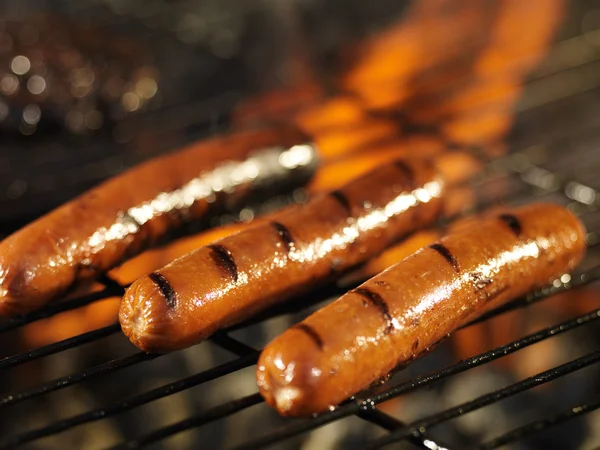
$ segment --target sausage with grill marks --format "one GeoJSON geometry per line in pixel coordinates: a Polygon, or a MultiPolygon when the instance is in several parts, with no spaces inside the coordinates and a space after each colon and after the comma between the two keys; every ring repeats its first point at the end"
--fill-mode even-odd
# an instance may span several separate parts
{"type": "Polygon", "coordinates": [[[407,363],[425,352],[454,330],[485,312],[548,282],[574,267],[582,258],[585,251],[585,231],[578,219],[565,209],[554,204],[533,204],[520,208],[485,216],[457,228],[436,243],[422,249],[321,309],[271,342],[262,352],[257,367],[257,382],[261,393],[268,403],[285,416],[307,416],[325,411],[390,373],[396,366],[407,363]]]}
{"type": "Polygon", "coordinates": [[[316,150],[309,145],[296,145],[306,143],[306,136],[292,128],[281,128],[244,131],[204,141],[172,154],[154,159],[111,179],[44,216],[0,242],[0,315],[6,315],[26,313],[63,294],[80,281],[92,279],[143,249],[183,223],[204,218],[212,211],[242,204],[258,187],[288,185],[294,180],[298,183],[306,181],[313,172],[316,161],[316,150]]]}
{"type": "Polygon", "coordinates": [[[432,223],[441,212],[444,184],[435,165],[427,160],[400,160],[378,168],[335,191],[317,196],[306,204],[281,211],[270,221],[197,250],[177,260],[148,276],[138,279],[126,292],[120,307],[120,320],[123,330],[135,345],[146,351],[164,352],[182,348],[198,343],[220,328],[233,324],[274,303],[304,291],[359,264],[378,253],[401,236],[432,223]]]}

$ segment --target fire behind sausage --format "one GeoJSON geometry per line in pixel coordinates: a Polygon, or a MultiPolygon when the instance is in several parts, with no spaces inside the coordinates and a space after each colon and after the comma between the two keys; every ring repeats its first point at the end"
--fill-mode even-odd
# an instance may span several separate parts
{"type": "Polygon", "coordinates": [[[306,181],[315,169],[316,152],[303,135],[290,127],[239,132],[201,142],[173,154],[154,159],[111,179],[42,217],[0,242],[0,315],[25,313],[35,309],[64,293],[79,281],[91,279],[137,253],[183,223],[205,218],[210,211],[226,209],[243,204],[258,189],[306,181]]]}
{"type": "Polygon", "coordinates": [[[482,218],[467,225],[459,227],[436,243],[424,248],[361,285],[285,332],[269,344],[261,354],[257,367],[257,382],[261,393],[268,403],[285,416],[307,416],[325,411],[390,373],[398,365],[407,363],[426,351],[458,327],[488,310],[541,286],[574,267],[582,259],[585,249],[585,231],[580,222],[564,208],[551,204],[534,204],[482,218]]]}
{"type": "Polygon", "coordinates": [[[441,212],[444,184],[435,165],[427,160],[399,160],[378,168],[335,191],[317,196],[305,205],[292,207],[278,214],[275,219],[197,250],[138,280],[127,290],[122,300],[119,314],[123,331],[135,345],[146,351],[164,352],[187,347],[201,341],[217,330],[249,316],[259,310],[307,289],[372,257],[403,235],[432,223],[441,212]]]}

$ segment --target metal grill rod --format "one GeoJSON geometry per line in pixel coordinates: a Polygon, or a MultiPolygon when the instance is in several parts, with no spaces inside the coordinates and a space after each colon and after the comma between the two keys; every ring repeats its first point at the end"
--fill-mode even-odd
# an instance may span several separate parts
{"type": "MultiPolygon", "coordinates": [[[[367,410],[362,410],[357,413],[357,416],[364,420],[374,424],[389,431],[393,431],[395,429],[406,426],[405,423],[383,412],[378,408],[374,408],[367,410]]],[[[435,442],[428,438],[424,434],[419,436],[411,436],[408,440],[410,443],[420,448],[431,450],[432,446],[435,445],[433,448],[440,450],[449,450],[449,448],[446,444],[442,444],[437,438],[435,442]]]]}
{"type": "MultiPolygon", "coordinates": [[[[0,442],[0,448],[12,448],[51,435],[57,434],[80,425],[108,418],[151,402],[199,385],[244,368],[251,366],[257,362],[258,352],[253,353],[187,378],[178,381],[152,390],[145,393],[125,400],[111,406],[90,411],[44,427],[28,431],[0,442]]],[[[396,419],[378,410],[374,411],[361,411],[360,417],[377,424],[389,430],[405,425],[396,419]]],[[[424,449],[428,448],[423,441],[432,441],[423,436],[411,439],[412,443],[424,449]]]]}
{"type": "MultiPolygon", "coordinates": [[[[147,361],[162,356],[159,354],[148,354],[141,352],[135,354],[95,366],[82,372],[63,377],[46,383],[34,388],[26,390],[16,394],[10,394],[0,398],[0,408],[32,398],[77,384],[91,378],[125,368],[138,363],[147,361]]],[[[530,300],[529,296],[522,300],[517,300],[505,306],[492,311],[488,314],[488,318],[492,317],[510,310],[545,299],[559,291],[559,289],[567,290],[575,286],[571,283],[563,283],[557,287],[553,286],[545,288],[532,295],[530,300]]],[[[600,279],[600,265],[591,270],[591,275],[585,277],[581,276],[581,282],[577,283],[577,287],[586,285],[600,279]]],[[[224,339],[225,334],[217,334],[215,339],[231,343],[232,338],[224,339]]],[[[237,345],[242,345],[246,347],[246,352],[250,348],[239,342],[237,345]]]]}
{"type": "Polygon", "coordinates": [[[137,396],[131,397],[106,407],[73,416],[64,420],[8,438],[0,442],[0,448],[14,448],[18,446],[53,434],[57,434],[80,425],[111,417],[151,402],[177,393],[255,364],[258,358],[258,351],[252,354],[246,355],[229,362],[180,380],[151,390],[137,396]]]}
{"type": "MultiPolygon", "coordinates": [[[[585,281],[586,279],[586,277],[585,277],[581,279],[583,280],[581,281],[585,281]]],[[[558,290],[554,290],[556,291],[552,293],[554,293],[558,292],[558,290]]],[[[563,288],[566,286],[561,286],[563,288]]]]}
{"type": "Polygon", "coordinates": [[[429,374],[418,376],[371,398],[364,401],[355,401],[346,403],[330,413],[325,413],[313,419],[292,423],[276,430],[236,448],[236,450],[249,450],[265,447],[305,432],[310,431],[331,422],[357,413],[362,409],[369,409],[378,404],[436,382],[485,364],[505,356],[549,338],[563,333],[600,319],[600,309],[542,330],[492,350],[474,356],[429,374]]]}
{"type": "MultiPolygon", "coordinates": [[[[157,388],[143,394],[125,400],[106,408],[90,411],[44,427],[21,434],[0,443],[0,448],[13,448],[28,442],[65,431],[76,426],[110,417],[156,400],[207,382],[220,377],[255,364],[258,358],[259,352],[223,333],[219,333],[211,339],[218,345],[239,355],[245,355],[235,360],[173,383],[157,388]]],[[[394,423],[394,428],[405,424],[377,410],[377,414],[364,413],[366,420],[386,420],[388,424],[394,423]]],[[[423,442],[425,437],[414,438],[413,443],[422,448],[427,448],[423,442]]]]}
{"type": "MultiPolygon", "coordinates": [[[[0,400],[0,407],[15,403],[75,384],[100,374],[126,367],[133,364],[157,357],[158,355],[140,355],[138,354],[95,367],[81,373],[61,378],[45,384],[39,387],[25,391],[15,395],[9,395],[0,400]],[[134,358],[133,362],[130,358],[134,358]]],[[[239,350],[232,350],[236,353],[242,352],[243,353],[254,350],[230,338],[224,334],[218,334],[215,338],[217,343],[227,349],[227,343],[236,345],[239,350]]],[[[569,282],[568,285],[554,286],[549,289],[542,290],[542,294],[534,295],[533,299],[542,299],[554,294],[560,290],[564,290],[574,286],[569,282]]],[[[594,276],[581,277],[580,282],[574,284],[579,286],[596,280],[600,272],[599,267],[594,276]]],[[[525,304],[530,304],[531,300],[527,298],[525,304]]]]}
{"type": "Polygon", "coordinates": [[[583,404],[576,406],[550,417],[538,420],[515,429],[503,435],[481,444],[474,446],[471,450],[483,450],[494,449],[546,429],[550,427],[567,421],[594,411],[600,408],[600,399],[589,403],[583,404]]]}
{"type": "Polygon", "coordinates": [[[4,333],[36,321],[50,317],[59,313],[75,309],[109,297],[118,296],[122,296],[125,288],[118,285],[118,288],[110,286],[100,291],[88,294],[66,301],[52,304],[44,308],[31,313],[9,319],[4,323],[0,324],[0,333],[4,333]]]}
{"type": "Polygon", "coordinates": [[[45,357],[54,354],[83,345],[111,335],[122,330],[119,323],[116,323],[105,327],[91,331],[51,344],[23,353],[4,358],[0,360],[0,369],[7,369],[45,357]]]}
{"type": "MultiPolygon", "coordinates": [[[[109,335],[118,331],[119,327],[118,322],[110,326],[72,337],[56,343],[48,345],[26,353],[15,355],[0,360],[0,369],[12,367],[46,356],[56,353],[60,351],[79,346],[92,341],[109,335]]],[[[272,312],[280,313],[281,308],[267,311],[265,315],[261,314],[257,317],[231,327],[231,329],[236,329],[265,319],[272,316],[272,312]]],[[[121,294],[125,288],[121,286],[109,277],[105,275],[99,280],[105,284],[106,289],[100,292],[104,293],[109,289],[113,289],[121,294]]],[[[342,288],[337,286],[334,286],[329,289],[325,289],[323,297],[336,295],[345,290],[347,286],[342,288]]],[[[0,332],[9,330],[20,318],[18,318],[5,325],[12,325],[3,330],[0,326],[0,332]]],[[[37,320],[41,318],[37,313],[43,312],[49,310],[47,309],[31,314],[38,316],[33,319],[37,320]]],[[[80,299],[85,302],[89,300],[88,295],[80,299]]],[[[487,315],[477,320],[482,321],[488,318],[487,315]]],[[[505,172],[503,176],[510,176],[511,174],[505,172]]],[[[596,236],[592,232],[587,236],[596,236]]],[[[530,304],[526,301],[523,306],[530,304]]],[[[492,203],[499,199],[489,201],[492,203]]],[[[302,301],[301,306],[306,304],[302,301]]],[[[497,166],[501,167],[502,163],[497,166]]],[[[54,308],[53,304],[50,308],[54,308]]],[[[30,323],[28,319],[26,323],[30,323]]]]}
{"type": "MultiPolygon", "coordinates": [[[[69,349],[77,347],[113,334],[120,331],[120,325],[116,323],[106,327],[94,330],[51,344],[30,351],[4,358],[0,360],[0,369],[5,369],[13,367],[47,356],[69,349]]],[[[259,315],[241,323],[228,328],[228,330],[235,330],[261,321],[284,312],[290,312],[289,305],[284,304],[279,308],[275,307],[259,315]]],[[[332,285],[334,286],[325,287],[320,294],[316,303],[332,296],[340,295],[348,289],[348,286],[344,286],[332,285]]],[[[111,288],[120,293],[124,292],[124,287],[122,287],[112,280],[107,277],[99,281],[105,282],[106,289],[100,292],[104,293],[111,288]]],[[[11,330],[23,318],[20,317],[8,322],[7,327],[3,330],[0,325],[0,333],[11,330]]],[[[37,316],[30,321],[38,320],[46,317],[41,317],[38,313],[48,312],[48,309],[52,308],[56,305],[52,305],[51,307],[31,314],[37,316]]],[[[72,301],[82,301],[87,303],[94,294],[99,295],[101,293],[95,293],[72,301]]],[[[306,307],[306,301],[299,302],[298,306],[302,307],[306,307]]],[[[485,320],[488,316],[487,315],[477,320],[485,320]]],[[[27,319],[25,319],[27,324],[31,322],[27,319]]],[[[525,306],[530,303],[524,303],[525,306]]],[[[96,300],[96,296],[92,297],[96,300]]]]}
{"type": "Polygon", "coordinates": [[[136,364],[154,359],[162,355],[159,354],[148,354],[140,352],[132,355],[110,361],[90,368],[81,372],[56,379],[27,390],[22,391],[16,394],[8,394],[0,399],[0,409],[10,405],[14,404],[58,390],[63,389],[68,387],[104,374],[113,372],[136,364]]]}
{"type": "MultiPolygon", "coordinates": [[[[40,347],[36,349],[0,359],[0,370],[14,367],[23,364],[69,349],[75,348],[85,344],[104,338],[121,331],[120,324],[117,322],[108,326],[77,335],[57,342],[40,347]]],[[[318,290],[314,292],[315,304],[333,296],[338,296],[345,292],[348,288],[335,285],[331,285],[318,290]]],[[[258,316],[260,320],[255,321],[254,318],[228,328],[224,330],[225,332],[241,328],[273,316],[285,313],[291,310],[283,308],[286,306],[281,304],[282,308],[275,307],[266,311],[267,316],[258,316]]],[[[240,354],[245,354],[239,346],[244,344],[238,341],[234,344],[225,333],[217,333],[210,339],[215,341],[219,340],[219,345],[225,348],[229,345],[235,345],[237,349],[231,353],[240,354]]],[[[72,301],[84,301],[86,305],[89,301],[89,296],[81,297],[72,301]]],[[[46,318],[45,313],[43,317],[34,318],[30,323],[36,320],[46,318]]],[[[247,347],[245,352],[255,351],[251,347],[247,347]]],[[[306,302],[302,302],[301,305],[306,306],[306,302]]],[[[46,308],[42,311],[46,311],[50,308],[46,308]]],[[[0,329],[0,334],[4,331],[0,329]]],[[[123,291],[124,287],[119,289],[123,291]]],[[[21,317],[14,319],[19,320],[21,317]]],[[[15,328],[19,326],[15,324],[15,328]]],[[[96,298],[93,301],[100,299],[96,298]]]]}
{"type": "MultiPolygon", "coordinates": [[[[219,345],[221,345],[220,343],[219,345]]],[[[226,335],[225,334],[225,336],[226,336],[226,335]]],[[[240,342],[240,344],[241,344],[241,343],[240,342]]]]}
{"type": "MultiPolygon", "coordinates": [[[[361,411],[356,415],[364,420],[377,425],[382,428],[386,429],[388,431],[392,431],[405,425],[399,420],[385,413],[377,408],[372,408],[374,409],[361,411]]],[[[421,444],[418,441],[417,444],[421,444]]]]}
{"type": "Polygon", "coordinates": [[[140,438],[123,443],[112,448],[112,450],[122,450],[139,448],[161,440],[173,435],[191,428],[198,427],[235,413],[254,405],[261,403],[263,400],[259,393],[255,393],[210,409],[198,415],[189,418],[166,427],[161,428],[140,438]]]}
{"type": "Polygon", "coordinates": [[[218,332],[209,338],[210,341],[238,356],[252,356],[256,355],[260,352],[256,349],[235,339],[223,332],[218,332]]]}
{"type": "Polygon", "coordinates": [[[376,440],[366,447],[368,449],[377,449],[392,443],[397,442],[412,435],[416,436],[430,427],[460,416],[501,400],[549,382],[566,375],[596,363],[600,361],[600,350],[576,359],[570,362],[540,373],[521,381],[510,385],[506,387],[464,403],[440,413],[425,418],[415,422],[404,428],[397,430],[382,438],[376,440]]]}
{"type": "MultiPolygon", "coordinates": [[[[18,327],[60,312],[76,308],[99,299],[98,296],[104,297],[111,290],[117,295],[122,295],[126,287],[120,285],[104,273],[98,281],[105,285],[105,290],[85,296],[80,298],[50,306],[34,313],[9,320],[4,326],[0,325],[0,333],[8,331],[18,327]],[[55,308],[60,305],[60,309],[55,308]]],[[[25,353],[11,356],[0,360],[0,369],[12,367],[71,348],[73,348],[117,332],[119,325],[116,323],[111,326],[86,333],[25,353]]],[[[262,320],[280,312],[287,305],[282,305],[282,308],[275,308],[232,327],[229,329],[237,329],[262,320]]],[[[337,296],[347,290],[348,286],[341,287],[336,285],[326,288],[320,297],[337,296]]],[[[515,174],[504,172],[496,172],[501,176],[510,176],[515,174]]],[[[485,200],[485,204],[497,202],[499,198],[485,200]]],[[[521,189],[516,193],[511,194],[522,194],[521,189]]],[[[306,302],[301,302],[303,308],[306,302]]],[[[498,164],[499,168],[503,164],[498,164]]]]}
{"type": "MultiPolygon", "coordinates": [[[[59,313],[78,308],[98,300],[113,296],[122,296],[127,286],[122,286],[105,274],[98,280],[106,286],[104,290],[63,302],[52,304],[40,310],[21,316],[10,319],[0,326],[0,334],[33,322],[59,313]]],[[[519,188],[508,193],[501,193],[494,197],[480,200],[473,211],[478,210],[503,200],[517,199],[519,195],[526,194],[529,190],[527,186],[540,188],[534,181],[523,176],[523,172],[540,168],[530,163],[523,166],[522,162],[523,153],[518,152],[490,161],[493,165],[492,172],[502,177],[520,176],[524,184],[519,184],[519,188]],[[521,165],[512,163],[521,157],[521,165]]],[[[571,179],[564,179],[560,187],[568,198],[567,191],[569,183],[576,181],[571,179]]],[[[481,186],[482,182],[474,178],[473,187],[481,186]]],[[[454,218],[442,219],[437,225],[447,223],[454,218]]],[[[591,188],[596,195],[600,199],[600,192],[591,188]]],[[[578,199],[573,199],[578,202],[578,199]]]]}
{"type": "MultiPolygon", "coordinates": [[[[535,333],[493,350],[477,355],[429,375],[423,375],[414,378],[382,393],[363,401],[358,400],[348,402],[332,412],[323,414],[314,419],[297,422],[279,429],[262,437],[252,440],[237,448],[237,450],[261,448],[316,428],[336,420],[374,408],[374,405],[448,377],[489,362],[512,353],[546,339],[563,333],[600,319],[600,309],[535,333]]],[[[191,422],[185,421],[190,427],[200,426],[192,417],[191,422]]],[[[166,427],[177,432],[185,430],[179,422],[177,428],[166,427]]],[[[157,434],[163,439],[175,433],[169,433],[165,435],[157,434]]],[[[138,442],[146,442],[145,437],[134,440],[138,442]]],[[[199,416],[205,420],[207,411],[199,416]]],[[[219,406],[225,408],[231,402],[219,406]]],[[[161,431],[157,430],[153,435],[161,431]]]]}
{"type": "MultiPolygon", "coordinates": [[[[258,358],[259,352],[224,333],[217,333],[210,339],[221,347],[239,356],[238,359],[195,375],[161,387],[129,399],[122,401],[107,408],[93,410],[44,427],[23,433],[0,443],[0,447],[12,448],[25,443],[67,430],[76,426],[110,417],[156,400],[207,382],[249,366],[255,364],[258,358]]],[[[394,429],[405,424],[378,410],[376,414],[365,413],[365,420],[377,420],[395,424],[394,429]]],[[[423,436],[414,439],[413,443],[421,448],[428,448],[424,442],[428,439],[423,436]]]]}
{"type": "MultiPolygon", "coordinates": [[[[114,288],[119,291],[123,291],[121,287],[117,285],[115,286],[114,281],[113,284],[108,283],[106,284],[109,284],[109,288],[114,288]]],[[[44,349],[37,349],[40,350],[45,350],[40,353],[42,355],[46,353],[44,352],[53,352],[51,346],[50,348],[44,349]]],[[[75,342],[72,340],[67,340],[65,341],[69,341],[69,345],[71,345],[75,342]]],[[[16,359],[12,361],[16,361],[17,359],[21,360],[19,361],[24,361],[27,359],[20,359],[18,358],[16,359]]],[[[523,306],[530,303],[531,302],[527,302],[522,304],[523,306]]],[[[513,175],[509,173],[508,176],[509,176],[513,175]]],[[[19,357],[19,354],[15,356],[19,357]]],[[[22,355],[20,358],[24,358],[22,355]]],[[[117,326],[116,324],[113,326],[117,326]]],[[[84,300],[85,302],[85,297],[84,300]]],[[[84,336],[86,335],[81,335],[84,336]]]]}
{"type": "MultiPolygon", "coordinates": [[[[6,406],[39,396],[74,385],[103,374],[112,372],[123,369],[132,365],[147,361],[163,356],[162,354],[153,354],[140,352],[129,356],[107,362],[90,368],[84,371],[60,378],[51,381],[34,388],[26,390],[16,394],[10,394],[0,398],[0,409],[6,406]]],[[[239,356],[257,351],[244,344],[229,337],[218,334],[213,337],[209,340],[217,340],[222,347],[239,356]]],[[[86,334],[73,337],[75,341],[86,334]]],[[[57,344],[65,343],[63,340],[57,344]]],[[[120,326],[117,323],[113,326],[120,326]]]]}

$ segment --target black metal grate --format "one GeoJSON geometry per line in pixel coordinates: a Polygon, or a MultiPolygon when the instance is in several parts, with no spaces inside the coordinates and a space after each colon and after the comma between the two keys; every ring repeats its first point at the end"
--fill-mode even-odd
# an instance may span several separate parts
{"type": "MultiPolygon", "coordinates": [[[[378,448],[387,443],[408,439],[422,448],[444,448],[432,447],[434,440],[427,437],[430,428],[455,418],[564,376],[600,361],[600,350],[595,350],[571,361],[453,407],[406,424],[380,411],[376,406],[386,401],[425,388],[440,381],[556,336],[589,325],[600,318],[600,308],[580,316],[546,328],[502,346],[428,374],[418,376],[398,384],[394,383],[381,392],[364,399],[352,400],[335,410],[311,420],[292,421],[275,430],[263,430],[263,435],[249,439],[241,448],[259,448],[281,442],[352,415],[380,426],[391,433],[369,443],[367,448],[378,448]]],[[[148,403],[230,374],[253,365],[259,352],[225,331],[213,337],[210,345],[216,345],[236,355],[235,359],[191,376],[98,408],[32,430],[18,431],[2,440],[2,448],[11,448],[88,423],[108,419],[148,403]]],[[[568,198],[563,192],[576,181],[564,177],[564,172],[550,172],[538,165],[524,164],[528,157],[526,152],[519,152],[495,163],[496,169],[505,167],[506,171],[501,177],[511,180],[511,187],[529,180],[524,184],[533,188],[527,194],[505,199],[515,201],[560,197],[574,209],[584,207],[584,220],[597,219],[596,206],[568,198]],[[539,189],[540,180],[531,175],[537,172],[539,176],[561,176],[560,190],[550,193],[539,189]]],[[[67,376],[48,381],[31,388],[3,395],[0,399],[0,408],[6,412],[12,405],[44,396],[54,391],[67,388],[162,356],[134,353],[67,376]]],[[[234,399],[172,424],[146,433],[115,448],[136,448],[160,441],[184,430],[205,425],[224,418],[263,402],[257,393],[234,399]]],[[[494,448],[590,412],[600,407],[599,398],[592,395],[588,403],[572,405],[568,410],[547,416],[474,447],[479,448],[494,448]]],[[[116,324],[38,349],[8,357],[0,361],[0,368],[6,370],[49,355],[103,339],[120,331],[116,324]]],[[[489,314],[478,322],[491,319],[499,314],[545,300],[558,293],[579,289],[600,280],[600,265],[594,265],[584,271],[489,314]]],[[[0,331],[5,333],[65,309],[76,308],[104,297],[121,293],[123,288],[106,280],[106,288],[99,293],[73,300],[2,324],[0,331]]],[[[592,230],[589,235],[591,259],[598,256],[594,245],[598,242],[598,230],[592,230]]],[[[586,152],[587,161],[600,171],[600,158],[591,159],[586,152]]],[[[499,178],[488,175],[480,186],[499,178]]],[[[600,192],[582,184],[582,189],[589,188],[600,200],[600,192]]],[[[554,161],[555,154],[549,153],[549,161],[554,161]]],[[[332,292],[326,292],[320,298],[329,296],[332,292]]]]}
{"type": "MultiPolygon", "coordinates": [[[[357,448],[378,448],[391,443],[405,442],[408,448],[496,448],[506,445],[516,449],[538,447],[526,440],[565,423],[587,420],[600,406],[597,381],[582,398],[576,396],[510,427],[465,442],[451,426],[456,419],[476,411],[487,410],[504,401],[533,391],[545,384],[551,387],[535,398],[549,401],[560,393],[556,380],[574,384],[570,376],[587,368],[596,372],[588,378],[597,380],[600,344],[597,330],[600,317],[600,294],[596,294],[597,307],[582,314],[537,326],[537,331],[522,333],[520,338],[458,362],[447,347],[435,350],[426,364],[417,363],[393,377],[383,388],[349,401],[332,411],[307,420],[283,420],[262,405],[257,413],[261,422],[257,433],[234,439],[227,427],[238,429],[234,418],[259,408],[262,398],[251,389],[239,389],[239,385],[254,378],[248,370],[256,363],[259,349],[275,333],[269,323],[286,316],[288,323],[306,315],[314,306],[343,292],[345,287],[332,286],[283,308],[277,308],[223,332],[190,350],[169,355],[152,355],[134,351],[115,324],[27,352],[17,351],[0,361],[0,379],[8,381],[9,390],[0,392],[0,428],[4,433],[0,448],[55,448],[75,430],[96,427],[105,422],[114,423],[120,434],[109,445],[125,449],[153,445],[157,448],[197,448],[209,432],[185,443],[173,444],[170,438],[185,431],[215,428],[224,437],[207,446],[222,444],[239,449],[271,448],[303,448],[313,431],[354,417],[368,425],[357,427],[361,434],[355,444],[357,448]],[[586,340],[584,348],[569,354],[566,360],[522,379],[514,379],[458,402],[432,405],[428,412],[415,418],[409,414],[383,412],[381,405],[391,400],[436,391],[442,384],[489,367],[493,362],[557,338],[580,333],[586,340]],[[140,413],[144,406],[163,411],[161,402],[182,392],[198,401],[185,418],[162,421],[144,421],[150,413],[140,413]],[[73,413],[62,411],[60,417],[53,417],[49,405],[59,404],[81,386],[100,394],[73,413]],[[55,367],[68,355],[74,355],[63,375],[48,374],[43,364],[48,358],[55,367]],[[47,411],[40,423],[22,420],[34,409],[47,411]],[[222,397],[204,402],[210,390],[221,391],[222,397]],[[49,399],[64,390],[66,395],[54,403],[49,399]],[[189,364],[200,359],[201,370],[189,364]],[[199,395],[195,388],[207,386],[199,395]],[[144,384],[145,379],[153,381],[150,387],[144,384]],[[40,369],[41,377],[30,374],[40,369]],[[245,372],[243,380],[235,376],[245,372]]],[[[551,106],[543,107],[537,97],[526,96],[521,105],[509,156],[488,163],[485,171],[471,183],[480,196],[478,204],[521,203],[544,199],[559,202],[576,211],[588,226],[588,257],[579,270],[569,277],[563,277],[550,286],[492,312],[470,324],[489,323],[518,308],[526,312],[562,294],[577,293],[568,299],[575,302],[586,289],[596,289],[600,276],[600,181],[600,153],[597,149],[600,132],[589,111],[598,113],[600,77],[585,93],[554,91],[551,106]],[[544,130],[534,130],[543,122],[544,130]]],[[[27,325],[123,293],[124,287],[107,278],[101,291],[53,305],[34,313],[0,323],[0,341],[12,345],[27,325]]],[[[531,81],[531,92],[553,75],[543,74],[531,81]]],[[[597,60],[580,64],[579,70],[597,60]]],[[[576,447],[575,431],[570,442],[576,447]]]]}

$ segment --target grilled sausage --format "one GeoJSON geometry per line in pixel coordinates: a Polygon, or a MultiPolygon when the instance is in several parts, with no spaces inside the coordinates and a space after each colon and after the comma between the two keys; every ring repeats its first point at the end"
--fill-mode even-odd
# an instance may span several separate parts
{"type": "Polygon", "coordinates": [[[398,365],[407,363],[428,350],[456,328],[486,311],[544,284],[572,268],[582,259],[585,249],[585,231],[579,221],[564,208],[550,204],[534,204],[491,216],[487,215],[469,225],[459,227],[436,243],[422,249],[356,288],[288,330],[268,345],[261,354],[257,367],[257,382],[261,393],[268,403],[285,416],[306,416],[324,411],[387,375],[398,365]]]}
{"type": "Polygon", "coordinates": [[[305,179],[314,168],[316,153],[312,146],[304,144],[305,136],[291,129],[282,128],[242,132],[222,137],[218,137],[193,145],[174,154],[156,158],[106,182],[46,215],[0,242],[0,315],[24,313],[33,310],[65,292],[77,282],[90,279],[122,262],[125,258],[134,255],[180,224],[207,216],[207,212],[243,203],[258,186],[288,184],[293,180],[305,179]]]}
{"type": "Polygon", "coordinates": [[[164,352],[186,347],[199,342],[220,328],[240,320],[269,305],[306,289],[360,263],[379,252],[399,237],[433,222],[441,210],[444,184],[434,164],[425,160],[405,161],[401,160],[378,168],[337,190],[316,197],[303,206],[296,206],[277,215],[277,219],[199,249],[136,281],[126,292],[120,307],[120,321],[124,332],[134,344],[146,351],[164,352]]]}

